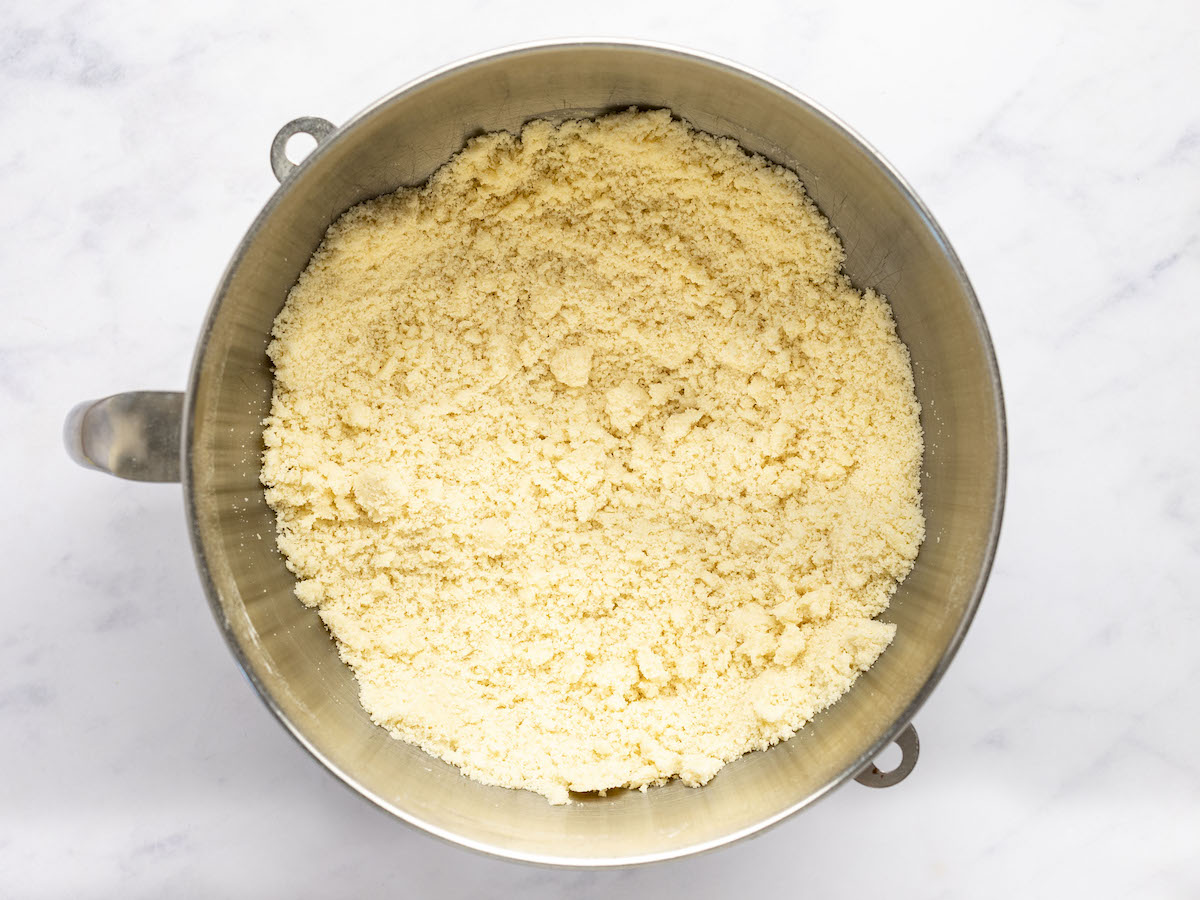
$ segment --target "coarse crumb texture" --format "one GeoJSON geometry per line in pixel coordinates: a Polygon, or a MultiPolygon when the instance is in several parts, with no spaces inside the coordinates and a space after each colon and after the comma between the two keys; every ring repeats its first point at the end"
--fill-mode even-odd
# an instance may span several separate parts
{"type": "Polygon", "coordinates": [[[856,290],[841,272],[842,247],[793,174],[659,112],[634,112],[477,137],[423,186],[362,203],[335,222],[279,313],[269,351],[276,377],[261,473],[300,600],[317,608],[361,685],[361,701],[376,722],[484,782],[538,791],[558,804],[569,792],[658,784],[676,775],[692,786],[707,782],[727,761],[788,737],[846,690],[891,642],[895,626],[875,620],[915,558],[925,530],[918,489],[922,442],[909,358],[882,296],[856,290]]]}

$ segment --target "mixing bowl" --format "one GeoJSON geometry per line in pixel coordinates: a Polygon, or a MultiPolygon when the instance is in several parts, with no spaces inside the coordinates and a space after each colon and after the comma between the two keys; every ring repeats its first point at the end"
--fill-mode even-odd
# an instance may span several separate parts
{"type": "Polygon", "coordinates": [[[187,392],[125,394],[79,405],[68,416],[65,439],[77,461],[127,478],[180,481],[201,581],[234,654],[270,709],[303,746],[350,787],[407,822],[466,846],[516,859],[566,865],[619,865],[681,856],[750,835],[796,812],[852,777],[881,787],[902,779],[915,762],[916,738],[908,723],[945,671],[979,604],[998,536],[1005,478],[1005,437],[1001,386],[986,326],[967,277],[943,233],[906,183],[874,150],[828,112],[779,84],[729,63],[667,47],[621,42],[575,42],[525,46],[489,54],[429,75],[376,103],[340,127],[316,118],[297,119],[279,131],[270,158],[281,185],[248,230],[221,279],[198,342],[187,392]],[[262,419],[268,410],[273,378],[265,351],[274,316],[329,225],[352,204],[424,180],[477,133],[517,128],[528,120],[588,116],[632,106],[666,107],[704,131],[727,136],[797,173],[846,246],[845,269],[857,286],[886,293],[911,357],[926,439],[922,486],[928,534],[915,566],[883,617],[899,627],[893,644],[841,700],[784,743],[732,762],[702,789],[679,785],[574,797],[567,806],[552,806],[534,793],[483,786],[374,725],[358,703],[356,683],[318,617],[293,597],[294,580],[274,546],[274,518],[259,483],[262,419]],[[318,147],[299,165],[287,160],[286,140],[301,131],[317,138],[318,147]],[[882,773],[870,762],[893,739],[905,753],[898,769],[882,773]]]}

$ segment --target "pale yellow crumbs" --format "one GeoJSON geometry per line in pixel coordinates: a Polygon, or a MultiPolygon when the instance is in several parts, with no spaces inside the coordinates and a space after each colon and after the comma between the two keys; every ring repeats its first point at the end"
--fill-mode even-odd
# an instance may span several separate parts
{"type": "Polygon", "coordinates": [[[482,782],[537,791],[559,804],[572,792],[658,785],[674,777],[699,786],[740,755],[785,739],[842,695],[891,642],[896,626],[875,620],[913,564],[924,535],[919,479],[923,448],[910,361],[883,296],[857,290],[841,272],[843,247],[792,173],[659,112],[634,112],[478,137],[422,185],[360,204],[335,221],[278,315],[269,352],[276,374],[261,474],[300,601],[317,608],[361,686],[361,702],[374,721],[482,782]]]}

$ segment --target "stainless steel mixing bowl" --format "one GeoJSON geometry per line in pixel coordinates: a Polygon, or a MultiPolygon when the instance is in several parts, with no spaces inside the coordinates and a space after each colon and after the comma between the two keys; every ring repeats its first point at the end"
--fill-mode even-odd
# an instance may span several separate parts
{"type": "Polygon", "coordinates": [[[1005,434],[1000,380],[985,324],[966,275],[933,217],[894,170],[855,134],[819,106],[776,83],[722,61],[659,46],[617,42],[531,45],[498,52],[435,73],[379,101],[341,127],[311,117],[287,124],[274,143],[271,162],[282,184],[249,229],[222,278],[200,336],[187,393],[124,394],[75,407],[65,427],[68,446],[76,460],[128,478],[182,481],[197,564],[214,613],[243,669],[284,726],[333,773],[364,796],[412,824],[460,844],[511,858],[564,865],[618,865],[669,858],[721,845],[779,822],[853,776],[880,787],[903,778],[915,760],[916,740],[907,723],[936,685],[964,636],[983,590],[998,536],[1005,478],[1005,434]],[[886,293],[911,356],[926,437],[923,486],[928,535],[917,562],[883,618],[899,626],[893,645],[841,700],[784,743],[733,762],[700,790],[679,785],[577,798],[558,808],[533,793],[483,786],[373,725],[359,704],[355,682],[317,616],[293,597],[293,580],[273,545],[274,520],[259,484],[261,420],[268,409],[273,379],[265,352],[273,319],[329,224],[347,208],[367,198],[423,181],[476,133],[517,127],[531,119],[587,116],[631,106],[667,107],[702,130],[727,137],[795,171],[845,242],[847,271],[857,285],[886,293]],[[319,146],[297,167],[283,154],[287,138],[300,131],[316,136],[319,146]],[[900,769],[881,774],[870,762],[893,739],[906,751],[900,769]]]}

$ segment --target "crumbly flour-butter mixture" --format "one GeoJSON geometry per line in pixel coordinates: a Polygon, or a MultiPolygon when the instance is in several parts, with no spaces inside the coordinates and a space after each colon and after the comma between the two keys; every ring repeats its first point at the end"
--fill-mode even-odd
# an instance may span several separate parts
{"type": "Polygon", "coordinates": [[[270,348],[276,379],[261,474],[300,601],[317,608],[361,685],[361,702],[376,722],[484,782],[537,791],[559,804],[569,792],[654,785],[678,775],[688,785],[704,784],[728,761],[786,738],[845,692],[890,643],[895,627],[875,619],[912,565],[925,531],[918,488],[923,445],[910,365],[884,297],[855,289],[841,272],[842,246],[792,173],[659,112],[632,112],[555,126],[543,122],[475,139],[424,185],[360,204],[334,223],[278,315],[270,348]]]}

